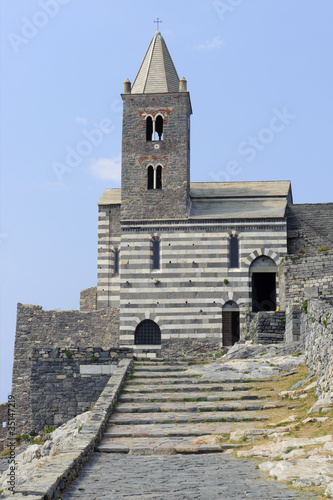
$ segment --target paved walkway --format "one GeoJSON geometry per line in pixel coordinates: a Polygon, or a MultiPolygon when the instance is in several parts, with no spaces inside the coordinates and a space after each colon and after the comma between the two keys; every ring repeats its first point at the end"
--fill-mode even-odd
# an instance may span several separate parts
{"type": "Polygon", "coordinates": [[[243,382],[239,381],[208,382],[186,371],[189,367],[186,362],[170,365],[161,361],[136,363],[132,379],[126,382],[116,408],[109,421],[109,428],[92,460],[67,493],[63,494],[63,500],[78,499],[86,500],[113,499],[149,500],[154,499],[183,500],[248,499],[286,499],[309,498],[288,489],[283,484],[267,479],[260,471],[255,469],[256,462],[252,460],[238,460],[226,452],[227,448],[241,446],[237,444],[225,444],[220,442],[220,436],[245,426],[251,421],[251,426],[262,426],[266,419],[266,410],[280,406],[280,402],[273,399],[271,394],[257,395],[256,387],[260,381],[243,382]]]}
{"type": "Polygon", "coordinates": [[[108,454],[96,453],[93,459],[85,468],[80,478],[75,481],[69,491],[62,495],[62,500],[97,500],[104,499],[121,500],[125,499],[134,500],[209,500],[250,499],[263,500],[278,499],[285,500],[290,499],[315,498],[314,495],[303,495],[288,489],[282,484],[266,478],[260,471],[255,469],[256,461],[236,459],[229,455],[221,454],[207,455],[139,456],[119,454],[108,454]]]}

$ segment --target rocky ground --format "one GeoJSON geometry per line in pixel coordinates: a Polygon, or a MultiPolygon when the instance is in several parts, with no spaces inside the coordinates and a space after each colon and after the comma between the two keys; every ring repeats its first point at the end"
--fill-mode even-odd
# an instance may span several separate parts
{"type": "MultiPolygon", "coordinates": [[[[315,378],[308,375],[304,357],[298,350],[297,346],[267,346],[246,344],[234,345],[225,356],[205,364],[193,364],[184,362],[182,366],[152,366],[137,365],[137,378],[130,381],[120,398],[120,402],[111,419],[111,426],[104,439],[96,456],[106,463],[118,457],[116,463],[126,463],[126,456],[117,454],[144,455],[164,455],[177,454],[188,458],[195,478],[195,460],[192,454],[201,454],[199,470],[203,470],[205,457],[214,463],[213,468],[218,467],[218,460],[227,461],[227,454],[231,453],[242,459],[256,457],[261,460],[255,466],[273,479],[304,490],[333,497],[333,411],[330,397],[317,401],[315,396],[316,386],[315,378]]],[[[51,460],[68,441],[74,439],[88,416],[88,412],[75,418],[49,435],[44,444],[33,444],[17,456],[17,475],[20,485],[42,461],[51,460]]],[[[145,468],[146,457],[138,457],[129,460],[138,460],[137,466],[145,468]]],[[[0,477],[0,491],[6,487],[6,473],[0,477]]],[[[240,470],[247,470],[244,460],[238,460],[240,470]]],[[[164,498],[155,495],[142,498],[164,498]]],[[[162,468],[164,458],[159,457],[162,468]]],[[[178,463],[176,457],[167,457],[173,460],[178,463]]],[[[297,498],[291,494],[287,498],[297,498]]]]}
{"type": "MultiPolygon", "coordinates": [[[[16,463],[16,487],[24,483],[37,468],[42,464],[56,456],[60,450],[66,446],[66,444],[72,441],[78,433],[87,419],[90,412],[84,412],[52,432],[41,435],[34,438],[35,444],[21,444],[21,446],[19,441],[15,459],[16,463]],[[37,444],[37,442],[44,442],[43,444],[37,444]]],[[[7,486],[8,461],[5,450],[1,459],[0,480],[0,498],[5,498],[8,493],[7,486]]]]}

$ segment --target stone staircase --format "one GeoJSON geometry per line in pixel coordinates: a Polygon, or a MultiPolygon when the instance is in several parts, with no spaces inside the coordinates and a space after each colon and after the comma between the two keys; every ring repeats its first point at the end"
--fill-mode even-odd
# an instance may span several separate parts
{"type": "Polygon", "coordinates": [[[222,452],[227,448],[232,448],[241,445],[223,444],[219,436],[226,436],[232,431],[246,426],[252,421],[252,426],[261,425],[266,419],[265,410],[281,406],[278,402],[269,401],[269,396],[257,396],[256,386],[260,381],[236,381],[211,382],[187,372],[190,367],[186,361],[169,364],[164,360],[136,361],[131,379],[125,382],[115,410],[110,418],[108,428],[97,451],[108,453],[126,453],[138,455],[158,454],[163,455],[178,453],[211,453],[222,452]]]}

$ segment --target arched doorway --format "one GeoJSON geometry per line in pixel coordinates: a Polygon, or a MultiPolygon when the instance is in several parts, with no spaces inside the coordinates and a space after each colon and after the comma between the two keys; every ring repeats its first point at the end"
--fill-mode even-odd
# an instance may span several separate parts
{"type": "Polygon", "coordinates": [[[223,346],[231,346],[238,342],[240,337],[239,328],[239,308],[235,301],[229,301],[223,306],[222,313],[222,328],[223,342],[223,346]]]}
{"type": "Polygon", "coordinates": [[[276,311],[276,280],[277,268],[275,262],[270,258],[266,256],[261,256],[254,260],[250,267],[250,272],[252,287],[252,312],[267,311],[276,311]]]}
{"type": "Polygon", "coordinates": [[[135,345],[161,345],[161,332],[159,326],[154,321],[150,320],[144,320],[136,326],[135,335],[135,345]]]}

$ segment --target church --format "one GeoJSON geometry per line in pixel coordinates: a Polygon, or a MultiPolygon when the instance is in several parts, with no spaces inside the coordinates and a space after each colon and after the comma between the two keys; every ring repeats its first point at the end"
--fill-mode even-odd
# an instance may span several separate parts
{"type": "Polygon", "coordinates": [[[259,311],[275,312],[279,307],[279,264],[287,252],[287,207],[293,203],[290,181],[240,182],[190,182],[190,127],[192,107],[186,79],[179,77],[161,32],[157,31],[149,46],[133,84],[127,79],[122,93],[123,111],[121,180],[121,189],[106,189],[99,200],[97,309],[114,308],[119,310],[119,348],[132,348],[135,354],[157,356],[194,350],[201,346],[211,351],[245,340],[250,319],[259,311]]]}

